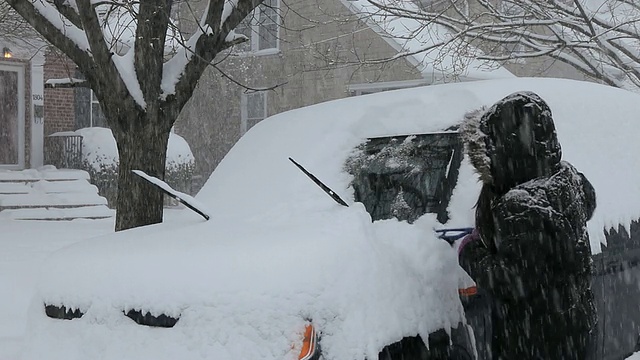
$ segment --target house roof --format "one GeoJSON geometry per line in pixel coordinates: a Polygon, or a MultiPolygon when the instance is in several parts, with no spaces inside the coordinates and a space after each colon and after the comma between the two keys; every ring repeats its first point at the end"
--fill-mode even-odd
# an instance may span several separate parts
{"type": "MultiPolygon", "coordinates": [[[[509,78],[515,77],[513,74],[496,62],[475,59],[475,55],[481,54],[481,50],[470,46],[457,40],[451,41],[451,32],[441,25],[435,24],[426,24],[418,20],[396,15],[373,4],[367,0],[341,0],[345,6],[353,12],[397,51],[399,58],[403,56],[422,73],[423,78],[428,79],[432,83],[509,78]],[[457,51],[456,46],[463,50],[464,54],[457,51]]],[[[421,10],[411,1],[393,2],[394,7],[402,6],[406,10],[410,12],[417,12],[421,10]]],[[[383,4],[389,0],[381,0],[383,4]]]]}

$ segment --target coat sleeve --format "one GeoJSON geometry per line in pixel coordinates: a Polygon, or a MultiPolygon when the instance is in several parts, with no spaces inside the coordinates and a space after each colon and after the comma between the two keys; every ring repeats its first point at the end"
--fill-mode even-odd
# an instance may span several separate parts
{"type": "Polygon", "coordinates": [[[491,252],[478,242],[469,247],[461,257],[461,263],[474,279],[479,287],[487,290],[506,301],[525,298],[545,287],[545,283],[552,281],[550,277],[557,273],[553,268],[560,265],[562,255],[553,252],[560,249],[559,243],[568,241],[561,236],[568,232],[566,218],[549,205],[544,191],[537,189],[514,189],[501,198],[492,209],[492,218],[495,231],[493,240],[496,246],[495,252],[491,252]]]}
{"type": "Polygon", "coordinates": [[[596,207],[596,194],[595,190],[593,186],[590,182],[582,173],[578,173],[583,189],[586,220],[591,219],[596,207]]]}

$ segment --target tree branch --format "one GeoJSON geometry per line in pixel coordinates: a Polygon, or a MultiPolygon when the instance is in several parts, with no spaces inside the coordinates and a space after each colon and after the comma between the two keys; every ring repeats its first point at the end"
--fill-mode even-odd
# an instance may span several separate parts
{"type": "Polygon", "coordinates": [[[78,28],[82,29],[82,25],[80,17],[76,11],[67,3],[63,0],[52,0],[57,10],[72,23],[78,27],[78,28]]]}
{"type": "MultiPolygon", "coordinates": [[[[513,59],[549,57],[570,65],[583,74],[596,78],[614,86],[629,88],[630,85],[640,90],[640,55],[636,50],[640,43],[640,31],[636,25],[640,20],[640,6],[637,1],[625,0],[610,0],[597,9],[588,8],[582,0],[502,0],[498,2],[491,0],[477,0],[472,14],[466,14],[464,9],[454,0],[449,0],[450,5],[445,12],[422,9],[400,0],[367,0],[377,8],[369,11],[369,16],[382,16],[411,19],[421,24],[418,29],[402,35],[403,39],[413,38],[426,27],[436,24],[450,30],[447,39],[457,39],[491,52],[474,56],[480,60],[506,61],[513,59]],[[505,44],[522,44],[522,50],[512,51],[501,50],[505,44]]],[[[452,56],[462,56],[457,49],[449,49],[444,41],[439,45],[452,56]]],[[[426,44],[422,50],[426,51],[431,47],[426,44]]]]}
{"type": "Polygon", "coordinates": [[[109,50],[104,38],[103,30],[91,0],[76,0],[81,20],[90,45],[93,60],[93,64],[77,64],[85,77],[86,77],[97,97],[101,101],[109,122],[109,126],[113,129],[120,129],[129,127],[126,112],[143,111],[135,102],[112,58],[114,54],[109,50]]]}
{"type": "MultiPolygon", "coordinates": [[[[237,40],[227,41],[227,37],[231,31],[237,27],[240,22],[260,4],[263,0],[238,0],[237,6],[224,9],[225,4],[229,7],[230,3],[223,0],[210,0],[204,21],[204,25],[200,28],[206,32],[197,33],[193,36],[198,36],[193,49],[186,49],[186,51],[193,51],[182,75],[175,86],[175,94],[168,97],[163,110],[168,114],[178,114],[191,96],[199,79],[206,68],[219,53],[233,45],[237,40]],[[229,13],[223,20],[220,16],[226,15],[225,10],[229,13]]],[[[185,54],[175,56],[187,56],[185,54]]]]}
{"type": "Polygon", "coordinates": [[[144,76],[137,76],[144,98],[149,99],[158,98],[160,94],[166,36],[168,25],[170,21],[171,5],[171,0],[141,0],[137,17],[134,64],[136,74],[144,74],[144,76]]]}
{"type": "MultiPolygon", "coordinates": [[[[91,49],[92,56],[98,64],[105,65],[109,63],[110,61],[111,54],[104,40],[104,36],[100,24],[98,17],[90,0],[78,0],[76,1],[79,11],[79,15],[85,31],[84,31],[91,49]]],[[[83,74],[88,77],[92,74],[83,74]]]]}
{"type": "MultiPolygon", "coordinates": [[[[40,10],[35,8],[34,3],[28,0],[6,0],[9,5],[21,16],[39,33],[50,43],[62,51],[78,65],[83,65],[90,68],[94,62],[88,52],[89,48],[86,38],[81,38],[82,30],[72,23],[65,21],[64,17],[60,14],[55,24],[48,18],[44,16],[40,10]],[[77,34],[78,38],[72,39],[70,34],[77,34]]],[[[57,11],[49,4],[42,2],[36,3],[45,10],[57,11]]]]}

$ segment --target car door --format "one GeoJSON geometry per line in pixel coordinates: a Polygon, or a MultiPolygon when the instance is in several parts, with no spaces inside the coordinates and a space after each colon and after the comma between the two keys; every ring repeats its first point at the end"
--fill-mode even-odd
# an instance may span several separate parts
{"type": "Polygon", "coordinates": [[[611,230],[606,234],[607,244],[602,246],[602,252],[593,257],[595,270],[592,283],[598,314],[597,349],[598,359],[609,360],[625,358],[634,352],[639,351],[640,329],[640,224],[636,221],[631,224],[629,233],[621,226],[616,230],[611,230]]]}

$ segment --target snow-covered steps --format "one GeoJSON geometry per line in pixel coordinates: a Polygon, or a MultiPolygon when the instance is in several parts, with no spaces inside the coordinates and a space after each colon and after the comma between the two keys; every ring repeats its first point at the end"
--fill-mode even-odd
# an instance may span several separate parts
{"type": "MultiPolygon", "coordinates": [[[[62,208],[88,206],[95,205],[107,205],[106,199],[97,195],[97,193],[84,193],[82,192],[49,194],[36,190],[27,194],[16,194],[0,195],[0,210],[8,209],[23,208],[54,207],[62,208]]],[[[88,190],[93,190],[90,186],[88,190]]]]}
{"type": "Polygon", "coordinates": [[[0,182],[32,182],[41,180],[54,181],[83,180],[89,180],[90,178],[89,174],[85,171],[72,169],[57,169],[54,167],[49,165],[38,169],[29,169],[20,171],[0,170],[0,182]]]}
{"type": "Polygon", "coordinates": [[[98,219],[111,217],[115,212],[107,207],[107,200],[98,194],[98,189],[93,185],[89,183],[89,175],[86,171],[67,169],[56,169],[50,165],[39,169],[31,169],[20,171],[0,171],[0,218],[5,218],[31,220],[69,220],[79,218],[98,219]]]}
{"type": "Polygon", "coordinates": [[[80,218],[89,219],[100,219],[112,217],[115,215],[115,210],[111,209],[104,205],[99,205],[95,206],[88,206],[68,208],[34,208],[6,209],[0,212],[0,219],[5,218],[20,220],[71,220],[80,218]]]}

